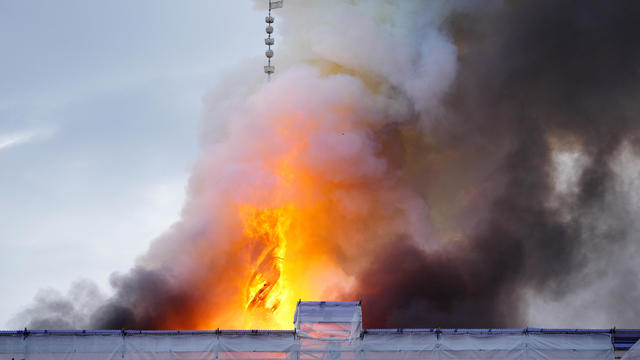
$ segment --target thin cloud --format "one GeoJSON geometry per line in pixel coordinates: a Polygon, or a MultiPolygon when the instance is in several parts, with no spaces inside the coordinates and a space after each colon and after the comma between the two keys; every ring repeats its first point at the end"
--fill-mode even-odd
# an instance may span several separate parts
{"type": "Polygon", "coordinates": [[[23,131],[10,133],[0,134],[0,151],[4,150],[8,148],[16,146],[25,144],[47,136],[51,134],[51,131],[39,130],[29,130],[27,131],[23,131]]]}

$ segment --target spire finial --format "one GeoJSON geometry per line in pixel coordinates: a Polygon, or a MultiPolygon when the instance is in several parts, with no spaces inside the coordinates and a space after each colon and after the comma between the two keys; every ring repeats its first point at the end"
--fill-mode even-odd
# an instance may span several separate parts
{"type": "Polygon", "coordinates": [[[269,0],[269,4],[268,15],[265,19],[267,25],[265,29],[267,34],[267,38],[265,38],[265,45],[267,45],[267,49],[265,53],[267,60],[267,64],[264,68],[264,71],[267,75],[267,81],[270,81],[271,76],[275,71],[275,67],[271,65],[271,58],[273,57],[274,53],[271,47],[274,43],[274,38],[272,38],[274,18],[271,14],[272,9],[283,8],[283,0],[269,0]]]}

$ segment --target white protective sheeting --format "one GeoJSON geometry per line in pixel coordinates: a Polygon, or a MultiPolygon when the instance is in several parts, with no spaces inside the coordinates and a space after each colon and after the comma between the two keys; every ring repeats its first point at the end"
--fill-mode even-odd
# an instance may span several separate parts
{"type": "Polygon", "coordinates": [[[298,336],[305,338],[333,340],[331,339],[338,339],[342,340],[359,338],[362,329],[362,317],[361,304],[358,302],[325,302],[299,301],[297,305],[294,317],[294,323],[298,336]]]}
{"type": "MultiPolygon", "coordinates": [[[[116,332],[78,332],[51,333],[35,332],[25,336],[19,333],[0,333],[0,360],[35,359],[59,360],[66,359],[100,360],[105,359],[171,359],[298,360],[303,359],[364,360],[483,359],[614,359],[610,334],[592,333],[573,334],[508,332],[502,333],[479,332],[467,333],[439,332],[431,330],[407,330],[403,332],[385,331],[369,331],[355,338],[325,340],[299,336],[296,332],[194,332],[190,333],[146,332],[127,332],[123,334],[116,332]]],[[[636,355],[624,359],[639,359],[636,355]]]]}
{"type": "Polygon", "coordinates": [[[5,360],[31,359],[36,360],[44,359],[95,360],[120,359],[124,349],[124,344],[122,336],[105,336],[101,335],[89,336],[74,335],[56,336],[50,336],[46,335],[25,337],[19,335],[15,336],[0,336],[0,359],[5,360]]]}
{"type": "Polygon", "coordinates": [[[638,340],[625,354],[621,359],[622,360],[640,360],[640,340],[638,340]]]}

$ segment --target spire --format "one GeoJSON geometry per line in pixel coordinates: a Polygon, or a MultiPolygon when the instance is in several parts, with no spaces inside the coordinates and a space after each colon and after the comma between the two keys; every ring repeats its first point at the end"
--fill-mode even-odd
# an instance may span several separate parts
{"type": "Polygon", "coordinates": [[[267,34],[267,38],[265,38],[265,45],[267,45],[267,49],[265,52],[267,59],[267,64],[264,68],[264,71],[267,75],[267,81],[270,81],[271,74],[275,73],[275,67],[271,65],[271,58],[273,57],[274,53],[271,47],[274,43],[274,38],[272,38],[274,18],[271,14],[272,10],[283,7],[283,0],[269,0],[269,9],[268,16],[264,19],[267,24],[265,30],[267,34]]]}

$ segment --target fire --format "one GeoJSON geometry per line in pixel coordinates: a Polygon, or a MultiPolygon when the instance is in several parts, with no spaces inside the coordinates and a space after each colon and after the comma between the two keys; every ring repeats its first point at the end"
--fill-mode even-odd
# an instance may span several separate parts
{"type": "MultiPolygon", "coordinates": [[[[364,136],[350,134],[348,125],[342,119],[354,111],[346,104],[321,112],[301,111],[284,105],[282,113],[255,117],[264,126],[260,141],[249,143],[232,156],[239,157],[235,163],[240,172],[249,169],[247,177],[230,177],[234,182],[228,191],[214,197],[216,217],[212,219],[215,235],[202,242],[202,246],[194,256],[202,265],[194,293],[200,295],[189,319],[176,324],[174,320],[169,321],[169,327],[212,329],[292,329],[297,300],[344,300],[344,294],[349,292],[359,267],[367,264],[368,258],[360,256],[362,247],[375,246],[375,238],[363,235],[362,229],[374,227],[385,207],[374,206],[376,196],[368,196],[368,192],[360,190],[364,174],[358,170],[360,153],[369,145],[364,136]],[[334,159],[326,149],[337,147],[347,159],[334,159]],[[346,257],[355,259],[348,268],[339,262],[346,257]]],[[[376,159],[366,159],[367,166],[377,167],[376,159]]],[[[222,169],[228,163],[226,159],[219,164],[222,169]]],[[[214,176],[218,168],[211,167],[214,176]]]]}
{"type": "Polygon", "coordinates": [[[312,196],[307,186],[318,186],[313,181],[306,182],[304,168],[279,164],[278,173],[286,168],[293,177],[280,177],[285,184],[281,188],[288,188],[294,182],[296,196],[281,202],[274,200],[266,205],[246,204],[239,204],[237,214],[242,230],[232,251],[240,259],[236,264],[241,264],[236,276],[230,285],[219,285],[226,287],[236,287],[239,293],[232,306],[235,313],[240,315],[241,320],[226,324],[225,328],[266,329],[290,329],[294,326],[292,322],[297,300],[334,300],[339,287],[349,283],[351,279],[336,262],[335,243],[329,239],[327,230],[333,228],[328,214],[332,213],[327,200],[319,200],[317,196],[312,196]]]}
{"type": "Polygon", "coordinates": [[[241,215],[244,225],[244,237],[249,248],[249,253],[252,258],[250,264],[251,275],[246,286],[246,310],[250,312],[269,313],[282,325],[290,322],[290,316],[282,305],[295,300],[289,298],[289,291],[291,287],[288,281],[285,265],[287,258],[287,249],[288,233],[291,225],[293,206],[285,206],[279,208],[262,210],[249,207],[241,207],[241,215]]]}

